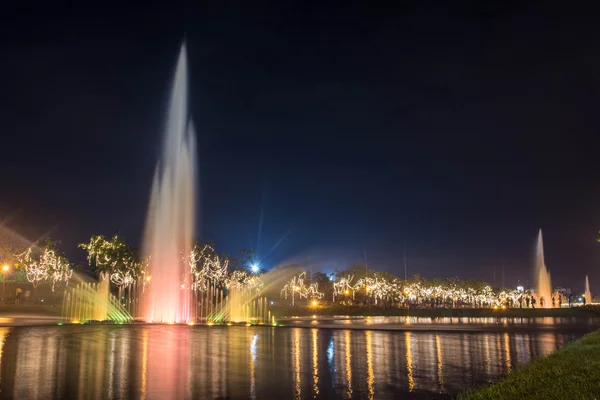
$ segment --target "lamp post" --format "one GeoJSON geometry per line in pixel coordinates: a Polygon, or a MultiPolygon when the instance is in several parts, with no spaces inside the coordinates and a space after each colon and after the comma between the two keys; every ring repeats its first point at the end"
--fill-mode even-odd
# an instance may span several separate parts
{"type": "Polygon", "coordinates": [[[6,302],[5,295],[5,291],[6,275],[9,269],[9,267],[8,265],[4,265],[2,268],[3,274],[3,283],[2,300],[5,304],[6,302]]]}

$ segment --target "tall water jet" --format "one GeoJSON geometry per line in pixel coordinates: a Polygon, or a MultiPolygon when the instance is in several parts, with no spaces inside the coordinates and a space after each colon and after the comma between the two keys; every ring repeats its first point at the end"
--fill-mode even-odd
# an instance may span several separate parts
{"type": "Polygon", "coordinates": [[[150,322],[185,322],[190,320],[191,296],[189,273],[183,262],[182,251],[189,255],[194,231],[196,195],[195,185],[196,167],[196,152],[194,128],[188,114],[187,103],[187,90],[188,84],[185,42],[181,47],[176,68],[164,134],[163,151],[156,170],[152,188],[149,211],[147,217],[144,244],[145,255],[150,257],[148,272],[152,282],[147,286],[142,303],[142,318],[150,322]]]}
{"type": "Polygon", "coordinates": [[[585,295],[586,304],[591,304],[592,302],[592,298],[589,283],[589,279],[587,275],[586,274],[585,286],[585,290],[584,297],[585,295]]]}
{"type": "Polygon", "coordinates": [[[542,234],[542,230],[540,229],[537,242],[535,271],[537,280],[536,291],[536,295],[540,308],[542,305],[540,299],[544,298],[544,307],[547,308],[551,307],[552,290],[551,277],[544,260],[544,252],[542,234]]]}

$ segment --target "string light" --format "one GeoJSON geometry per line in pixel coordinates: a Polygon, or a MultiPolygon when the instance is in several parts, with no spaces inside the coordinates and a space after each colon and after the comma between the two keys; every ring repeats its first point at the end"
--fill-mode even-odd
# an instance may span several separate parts
{"type": "Polygon", "coordinates": [[[34,252],[30,247],[24,255],[17,255],[17,258],[24,267],[27,280],[36,288],[41,282],[49,281],[53,292],[56,284],[60,282],[67,284],[72,276],[73,272],[67,259],[59,254],[53,249],[49,247],[45,247],[39,255],[34,254],[34,252]]]}

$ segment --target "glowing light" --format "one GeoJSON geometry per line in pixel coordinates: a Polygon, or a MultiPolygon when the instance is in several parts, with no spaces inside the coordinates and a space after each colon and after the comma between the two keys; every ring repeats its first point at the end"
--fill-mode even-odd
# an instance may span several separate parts
{"type": "Polygon", "coordinates": [[[406,358],[406,366],[407,372],[408,388],[409,392],[412,392],[415,386],[413,375],[413,359],[412,348],[411,333],[407,331],[405,334],[406,358]]]}
{"type": "Polygon", "coordinates": [[[151,276],[147,276],[146,279],[147,282],[150,282],[151,280],[151,276]]]}
{"type": "Polygon", "coordinates": [[[187,323],[187,325],[192,326],[196,325],[195,324],[195,323],[190,321],[190,322],[187,323]]]}
{"type": "Polygon", "coordinates": [[[137,278],[143,274],[147,267],[149,260],[145,260],[138,262],[132,249],[126,244],[122,238],[116,235],[109,240],[101,235],[96,236],[92,236],[89,243],[85,244],[80,244],[79,247],[85,249],[88,253],[88,261],[95,264],[97,268],[107,272],[109,274],[111,282],[118,286],[127,287],[134,283],[137,278]]]}
{"type": "Polygon", "coordinates": [[[4,265],[3,267],[3,271],[6,272],[9,270],[9,266],[8,265],[4,265]]]}
{"type": "MultiPolygon", "coordinates": [[[[30,248],[23,254],[17,256],[17,258],[24,267],[27,280],[36,288],[41,282],[50,281],[53,292],[55,288],[55,284],[62,281],[67,284],[73,273],[68,261],[66,258],[60,255],[52,247],[45,247],[41,253],[35,252],[30,248]]],[[[3,267],[4,272],[8,271],[8,264],[3,267]]]]}
{"type": "Polygon", "coordinates": [[[207,323],[208,326],[212,326],[215,324],[211,321],[210,321],[208,322],[207,323]]]}
{"type": "Polygon", "coordinates": [[[281,291],[281,296],[287,299],[290,295],[292,298],[292,305],[294,305],[295,299],[295,293],[297,292],[300,298],[321,299],[324,295],[323,293],[318,291],[318,283],[313,283],[309,285],[305,285],[304,280],[306,277],[306,270],[297,276],[295,276],[288,282],[287,282],[281,291]]]}
{"type": "Polygon", "coordinates": [[[259,272],[260,270],[260,268],[258,264],[254,263],[251,265],[251,269],[252,273],[256,273],[255,274],[259,272]]]}
{"type": "Polygon", "coordinates": [[[316,307],[318,303],[316,302],[318,301],[314,300],[312,302],[312,306],[315,306],[316,307]]]}

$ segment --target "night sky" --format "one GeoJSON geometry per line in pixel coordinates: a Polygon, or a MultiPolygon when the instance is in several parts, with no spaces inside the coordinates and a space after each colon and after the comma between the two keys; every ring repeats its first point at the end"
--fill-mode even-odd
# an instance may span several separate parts
{"type": "Polygon", "coordinates": [[[82,261],[85,254],[74,246],[95,234],[119,234],[138,247],[142,233],[153,171],[158,158],[168,93],[181,40],[186,36],[191,74],[191,112],[197,127],[200,179],[199,239],[215,243],[219,251],[232,252],[241,247],[254,248],[266,267],[289,262],[310,263],[328,272],[364,259],[365,247],[370,267],[402,275],[403,245],[407,249],[408,273],[426,276],[493,279],[493,265],[504,265],[507,286],[530,280],[537,229],[544,229],[547,264],[557,285],[582,290],[585,274],[589,274],[593,290],[600,291],[600,244],[595,241],[600,224],[599,112],[600,108],[600,31],[597,12],[561,2],[494,1],[450,2],[452,6],[426,1],[407,2],[400,8],[368,8],[365,2],[336,2],[334,6],[285,3],[273,8],[176,6],[100,7],[5,8],[0,17],[0,131],[2,135],[0,213],[9,227],[33,239],[49,232],[72,259],[82,261]]]}

